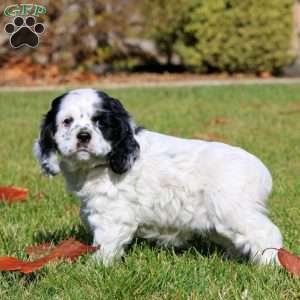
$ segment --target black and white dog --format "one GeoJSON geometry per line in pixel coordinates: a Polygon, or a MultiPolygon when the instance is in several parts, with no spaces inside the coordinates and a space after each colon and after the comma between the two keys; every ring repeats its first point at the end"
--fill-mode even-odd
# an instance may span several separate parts
{"type": "Polygon", "coordinates": [[[35,144],[34,151],[44,173],[48,175],[55,175],[61,171],[66,180],[68,189],[81,199],[81,217],[92,231],[95,245],[102,245],[95,256],[107,265],[123,255],[125,246],[136,236],[155,240],[162,245],[182,246],[193,239],[195,235],[204,235],[209,239],[224,246],[230,254],[237,253],[249,256],[250,260],[261,264],[277,262],[277,250],[262,251],[267,248],[282,248],[282,237],[278,228],[267,218],[265,205],[272,188],[272,179],[270,173],[260,160],[242,149],[221,143],[182,139],[153,132],[139,128],[119,101],[102,92],[91,89],[77,89],[69,92],[55,99],[51,108],[43,120],[39,137],[35,144]]]}

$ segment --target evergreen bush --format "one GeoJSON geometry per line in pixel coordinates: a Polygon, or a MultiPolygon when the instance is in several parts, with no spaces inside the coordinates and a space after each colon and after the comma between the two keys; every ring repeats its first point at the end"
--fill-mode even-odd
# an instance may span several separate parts
{"type": "Polygon", "coordinates": [[[184,12],[185,18],[181,31],[174,46],[174,50],[181,58],[183,63],[187,66],[197,71],[260,72],[266,71],[273,72],[282,68],[288,65],[292,62],[293,58],[291,51],[291,45],[293,29],[293,19],[292,12],[293,0],[216,0],[212,1],[202,0],[190,0],[184,12]]]}

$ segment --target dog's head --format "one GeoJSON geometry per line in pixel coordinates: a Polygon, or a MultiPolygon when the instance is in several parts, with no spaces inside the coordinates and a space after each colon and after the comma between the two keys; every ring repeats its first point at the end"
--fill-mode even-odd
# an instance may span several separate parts
{"type": "Polygon", "coordinates": [[[43,171],[46,175],[54,175],[59,172],[58,153],[62,160],[69,161],[78,166],[83,165],[107,164],[115,173],[120,174],[124,173],[130,169],[139,154],[139,145],[134,137],[136,128],[130,116],[119,101],[102,92],[91,89],[81,89],[71,91],[53,100],[51,108],[45,116],[42,122],[39,138],[36,142],[34,148],[35,155],[40,163],[43,171]]]}

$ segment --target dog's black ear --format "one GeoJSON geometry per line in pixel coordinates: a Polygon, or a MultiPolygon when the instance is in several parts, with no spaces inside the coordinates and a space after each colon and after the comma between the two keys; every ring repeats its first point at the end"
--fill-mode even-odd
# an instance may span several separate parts
{"type": "Polygon", "coordinates": [[[120,101],[111,97],[104,93],[99,92],[99,95],[102,100],[102,107],[103,111],[101,118],[103,125],[101,129],[104,138],[110,141],[112,146],[112,151],[108,155],[108,160],[111,170],[118,174],[122,174],[128,171],[132,167],[140,152],[140,147],[135,138],[135,127],[131,118],[127,111],[124,108],[120,101]]]}
{"type": "Polygon", "coordinates": [[[119,120],[122,127],[121,133],[120,140],[114,144],[113,143],[113,148],[109,155],[109,163],[112,170],[113,171],[118,174],[122,174],[126,172],[131,168],[135,161],[138,157],[140,152],[140,148],[138,143],[134,137],[132,128],[129,123],[125,122],[123,120],[119,120]]]}
{"type": "Polygon", "coordinates": [[[65,94],[61,96],[54,99],[52,103],[51,108],[47,113],[41,123],[39,138],[36,141],[34,145],[34,152],[35,156],[39,162],[43,173],[48,176],[53,176],[59,173],[60,170],[57,158],[57,153],[56,155],[57,149],[56,144],[54,140],[54,135],[56,131],[56,116],[62,99],[65,95],[65,94]]]}

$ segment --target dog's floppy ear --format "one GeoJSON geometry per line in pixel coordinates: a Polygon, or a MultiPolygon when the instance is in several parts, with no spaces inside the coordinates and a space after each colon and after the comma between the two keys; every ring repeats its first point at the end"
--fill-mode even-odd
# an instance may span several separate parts
{"type": "Polygon", "coordinates": [[[39,162],[43,173],[48,176],[53,176],[59,173],[60,170],[56,153],[57,149],[56,144],[53,138],[56,130],[56,126],[55,122],[57,113],[62,99],[65,95],[65,94],[53,100],[51,108],[45,116],[41,124],[39,138],[35,141],[34,148],[34,152],[35,156],[39,162]]]}
{"type": "Polygon", "coordinates": [[[101,130],[105,138],[111,141],[112,149],[108,156],[108,160],[111,170],[118,174],[122,174],[128,171],[132,166],[139,155],[140,151],[140,147],[134,136],[135,127],[130,116],[118,99],[113,98],[102,92],[98,92],[100,97],[103,101],[102,107],[105,111],[103,114],[102,119],[104,126],[101,130]]]}
{"type": "Polygon", "coordinates": [[[140,152],[140,148],[138,142],[135,140],[132,128],[128,121],[123,120],[119,120],[121,125],[121,129],[120,140],[114,144],[113,143],[113,148],[109,155],[109,164],[112,170],[113,171],[118,174],[122,174],[126,172],[131,168],[135,161],[138,157],[140,152]]]}

